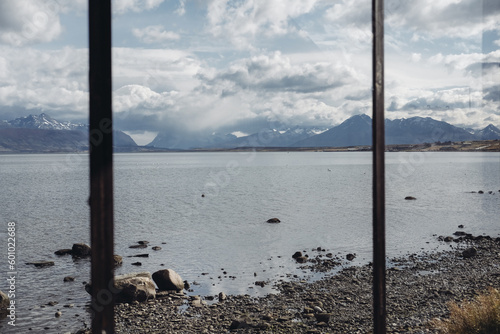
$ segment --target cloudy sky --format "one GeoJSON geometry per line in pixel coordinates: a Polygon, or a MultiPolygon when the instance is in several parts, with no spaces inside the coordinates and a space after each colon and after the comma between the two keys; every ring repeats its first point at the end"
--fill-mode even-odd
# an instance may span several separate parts
{"type": "MultiPolygon", "coordinates": [[[[267,127],[284,128],[299,125],[331,127],[356,114],[371,112],[371,0],[114,0],[113,5],[113,102],[115,126],[129,133],[140,145],[150,142],[159,130],[251,133],[267,127]]],[[[388,118],[428,116],[457,125],[478,128],[492,123],[500,127],[500,2],[496,0],[385,0],[386,104],[388,118]]],[[[0,120],[46,112],[55,119],[88,122],[88,46],[87,0],[1,0],[0,5],[0,120]]]]}

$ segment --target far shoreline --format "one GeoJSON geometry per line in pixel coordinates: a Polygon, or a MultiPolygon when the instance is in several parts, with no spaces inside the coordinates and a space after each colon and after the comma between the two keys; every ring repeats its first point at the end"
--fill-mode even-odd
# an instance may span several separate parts
{"type": "MultiPolygon", "coordinates": [[[[223,148],[175,149],[158,148],[147,146],[125,147],[114,147],[114,153],[202,153],[243,152],[340,152],[371,152],[372,148],[368,145],[361,145],[357,146],[337,147],[245,147],[223,148]]],[[[393,144],[385,146],[385,152],[489,152],[500,152],[500,139],[493,140],[469,141],[450,142],[443,142],[412,144],[393,144]]],[[[44,151],[34,151],[30,150],[20,151],[0,151],[0,155],[33,154],[88,154],[89,150],[74,150],[60,151],[51,149],[44,151]]]]}

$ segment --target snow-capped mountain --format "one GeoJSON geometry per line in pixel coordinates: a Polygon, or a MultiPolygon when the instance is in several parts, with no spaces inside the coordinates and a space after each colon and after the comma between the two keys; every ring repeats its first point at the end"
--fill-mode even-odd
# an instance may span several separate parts
{"type": "MultiPolygon", "coordinates": [[[[88,125],[82,124],[76,124],[69,122],[61,122],[50,117],[49,115],[43,113],[39,115],[31,115],[24,117],[20,117],[10,121],[4,121],[0,122],[0,151],[7,152],[75,152],[88,150],[89,146],[88,131],[88,125]]],[[[125,133],[119,130],[113,130],[113,145],[115,150],[125,151],[137,147],[137,145],[133,139],[125,133]]]]}
{"type": "Polygon", "coordinates": [[[75,130],[86,131],[88,128],[88,126],[83,124],[76,124],[69,122],[61,122],[54,119],[48,115],[44,113],[38,115],[31,115],[24,117],[17,118],[11,121],[6,122],[12,127],[17,128],[44,129],[49,130],[75,130]]]}
{"type": "MultiPolygon", "coordinates": [[[[482,130],[472,132],[455,126],[443,121],[438,121],[428,117],[412,117],[392,120],[385,119],[385,139],[386,145],[399,144],[412,144],[442,142],[453,141],[461,141],[495,139],[500,139],[500,130],[491,124],[482,130]]],[[[371,145],[372,141],[372,121],[370,117],[364,114],[353,116],[342,123],[321,134],[309,138],[293,144],[292,146],[303,147],[341,147],[350,146],[371,145]]]]}

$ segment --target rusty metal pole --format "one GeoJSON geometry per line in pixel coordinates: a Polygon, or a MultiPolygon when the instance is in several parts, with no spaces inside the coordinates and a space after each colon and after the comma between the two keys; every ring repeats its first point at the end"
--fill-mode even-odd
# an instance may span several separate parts
{"type": "Polygon", "coordinates": [[[385,146],[384,107],[384,11],[383,0],[372,0],[372,6],[373,58],[372,67],[373,77],[373,119],[372,123],[373,139],[373,312],[374,334],[386,334],[386,276],[385,253],[385,158],[384,160],[385,146]]]}
{"type": "Polygon", "coordinates": [[[91,264],[92,298],[91,306],[92,314],[92,333],[114,333],[114,304],[113,285],[114,281],[113,264],[113,250],[114,244],[113,229],[113,191],[112,104],[111,53],[111,0],[89,0],[89,104],[90,112],[89,123],[90,167],[90,190],[91,246],[92,251],[91,264]]]}

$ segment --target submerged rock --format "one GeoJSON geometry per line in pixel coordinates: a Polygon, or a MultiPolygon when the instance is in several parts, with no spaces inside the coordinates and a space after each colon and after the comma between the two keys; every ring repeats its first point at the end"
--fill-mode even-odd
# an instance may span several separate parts
{"type": "Polygon", "coordinates": [[[56,251],[53,253],[56,255],[62,256],[63,255],[71,255],[72,253],[72,249],[61,249],[56,251]]]}
{"type": "Polygon", "coordinates": [[[35,262],[28,262],[25,264],[29,265],[33,265],[38,268],[46,267],[50,266],[54,266],[54,262],[52,261],[37,261],[35,262]]]}

